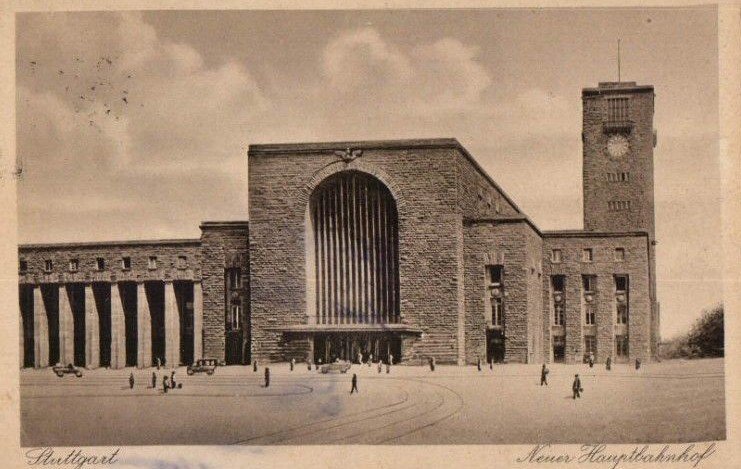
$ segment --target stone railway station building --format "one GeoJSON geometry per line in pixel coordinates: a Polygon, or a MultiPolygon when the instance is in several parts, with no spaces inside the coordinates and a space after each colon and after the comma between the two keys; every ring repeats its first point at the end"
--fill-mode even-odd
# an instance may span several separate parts
{"type": "Polygon", "coordinates": [[[252,145],[249,150],[249,222],[203,222],[199,239],[24,245],[19,248],[21,367],[36,367],[72,363],[90,368],[187,364],[201,357],[216,358],[234,364],[296,360],[356,359],[358,355],[415,364],[434,356],[438,363],[513,362],[579,362],[591,351],[599,362],[654,358],[657,351],[659,313],[655,293],[653,154],[657,136],[653,128],[654,89],[631,82],[611,82],[583,90],[583,158],[584,230],[545,231],[538,228],[455,139],[252,145]]]}

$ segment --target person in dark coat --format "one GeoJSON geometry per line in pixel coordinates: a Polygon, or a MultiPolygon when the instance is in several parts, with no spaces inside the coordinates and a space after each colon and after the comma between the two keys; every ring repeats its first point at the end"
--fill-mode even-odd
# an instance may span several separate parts
{"type": "Polygon", "coordinates": [[[264,375],[265,382],[265,386],[266,388],[269,387],[270,381],[270,371],[268,367],[266,367],[265,370],[265,377],[264,375]]]}
{"type": "Polygon", "coordinates": [[[549,371],[547,368],[545,362],[542,366],[541,371],[541,376],[540,385],[548,385],[547,378],[549,371]]]}
{"type": "Polygon", "coordinates": [[[489,360],[489,364],[490,370],[493,370],[493,365],[494,361],[493,358],[489,360]]]}
{"type": "Polygon", "coordinates": [[[580,393],[583,392],[583,387],[582,389],[580,379],[578,374],[576,374],[575,377],[574,381],[572,385],[573,397],[573,399],[580,398],[580,393]]]}
{"type": "Polygon", "coordinates": [[[253,363],[253,372],[257,372],[258,366],[258,364],[257,360],[254,360],[253,363]]]}
{"type": "Polygon", "coordinates": [[[382,372],[382,360],[379,360],[377,366],[377,370],[379,374],[382,372]]]}
{"type": "Polygon", "coordinates": [[[134,378],[133,371],[130,375],[129,380],[130,389],[132,389],[134,388],[134,384],[135,380],[134,378]]]}
{"type": "Polygon", "coordinates": [[[481,371],[482,369],[481,363],[481,359],[482,358],[478,357],[477,362],[477,367],[478,371],[481,371]]]}
{"type": "Polygon", "coordinates": [[[163,392],[166,394],[168,390],[169,385],[168,380],[168,376],[164,374],[162,383],[163,385],[163,392]]]}
{"type": "Polygon", "coordinates": [[[357,384],[357,375],[355,374],[353,374],[351,384],[352,382],[352,385],[350,393],[351,394],[354,392],[359,392],[357,384]]]}
{"type": "Polygon", "coordinates": [[[611,370],[611,356],[608,356],[606,362],[606,370],[609,371],[611,370]]]}
{"type": "Polygon", "coordinates": [[[153,372],[152,375],[152,389],[156,389],[156,387],[157,377],[155,372],[153,372]]]}
{"type": "Polygon", "coordinates": [[[312,362],[313,361],[309,360],[307,362],[307,367],[308,371],[311,371],[312,369],[312,362]]]}
{"type": "Polygon", "coordinates": [[[292,371],[294,370],[295,362],[295,358],[292,358],[290,362],[290,371],[292,371]]]}
{"type": "Polygon", "coordinates": [[[641,363],[641,362],[640,358],[636,358],[635,363],[635,368],[636,370],[640,369],[641,363]]]}
{"type": "Polygon", "coordinates": [[[435,357],[431,357],[430,360],[430,367],[431,371],[435,372],[435,357]]]}
{"type": "Polygon", "coordinates": [[[175,372],[174,369],[171,373],[170,380],[170,387],[174,389],[175,387],[176,389],[176,383],[174,379],[175,372]]]}
{"type": "Polygon", "coordinates": [[[386,373],[389,374],[390,372],[391,362],[389,361],[391,360],[387,361],[386,366],[386,373]]]}

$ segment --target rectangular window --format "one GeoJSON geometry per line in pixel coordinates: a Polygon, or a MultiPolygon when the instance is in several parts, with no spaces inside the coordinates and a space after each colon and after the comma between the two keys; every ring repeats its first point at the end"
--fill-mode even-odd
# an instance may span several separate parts
{"type": "Polygon", "coordinates": [[[77,259],[70,259],[69,262],[69,271],[74,272],[78,271],[79,267],[79,260],[77,259]]]}
{"type": "Polygon", "coordinates": [[[593,260],[593,249],[591,248],[586,248],[582,250],[582,262],[592,262],[593,260]]]}
{"type": "Polygon", "coordinates": [[[498,297],[496,298],[492,298],[492,326],[502,326],[503,320],[502,322],[503,312],[502,310],[503,306],[502,297],[498,297]]]}
{"type": "Polygon", "coordinates": [[[627,275],[616,275],[615,278],[615,287],[617,292],[627,292],[629,287],[629,280],[627,275]]]}
{"type": "Polygon", "coordinates": [[[178,256],[177,263],[177,268],[180,269],[185,269],[187,266],[187,257],[185,256],[178,256]]]}
{"type": "Polygon", "coordinates": [[[554,325],[563,326],[565,323],[564,305],[560,302],[556,302],[554,305],[554,325]]]}
{"type": "Polygon", "coordinates": [[[583,290],[585,293],[590,292],[594,292],[596,289],[596,281],[597,279],[595,275],[583,275],[582,278],[583,290]]]}
{"type": "Polygon", "coordinates": [[[597,355],[596,336],[588,335],[584,337],[584,347],[585,355],[591,354],[597,355]]]}
{"type": "Polygon", "coordinates": [[[631,209],[631,201],[608,201],[608,210],[613,211],[630,211],[631,209]]]}
{"type": "Polygon", "coordinates": [[[625,97],[618,98],[611,98],[607,99],[608,107],[608,121],[615,123],[624,122],[629,120],[629,98],[625,97]]]}
{"type": "Polygon", "coordinates": [[[28,267],[27,265],[27,261],[23,259],[20,259],[19,262],[19,271],[20,273],[24,273],[26,272],[28,267]]]}
{"type": "Polygon", "coordinates": [[[620,357],[627,357],[629,354],[629,349],[628,347],[629,343],[629,339],[627,335],[616,335],[615,337],[616,355],[620,357]]]}
{"type": "Polygon", "coordinates": [[[558,292],[561,293],[564,291],[565,279],[566,278],[562,275],[556,275],[551,278],[552,289],[554,293],[558,292]]]}
{"type": "Polygon", "coordinates": [[[625,249],[623,248],[616,248],[614,252],[614,260],[620,262],[624,261],[625,259],[625,249]]]}
{"type": "Polygon", "coordinates": [[[105,268],[105,262],[104,258],[99,258],[101,257],[97,258],[96,259],[96,269],[99,271],[103,271],[105,268]]]}
{"type": "Polygon", "coordinates": [[[585,309],[585,325],[596,325],[596,306],[592,303],[587,303],[585,309]]]}
{"type": "Polygon", "coordinates": [[[233,290],[236,289],[241,288],[242,284],[241,275],[241,268],[228,268],[227,271],[228,284],[229,288],[233,290]]]}
{"type": "Polygon", "coordinates": [[[44,267],[45,272],[51,272],[53,269],[53,264],[52,260],[45,260],[44,267]]]}
{"type": "Polygon", "coordinates": [[[562,262],[562,253],[561,249],[553,249],[551,252],[551,262],[554,263],[558,263],[562,262]]]}
{"type": "Polygon", "coordinates": [[[155,256],[149,256],[148,261],[148,269],[152,270],[157,269],[157,257],[155,256]]]}
{"type": "Polygon", "coordinates": [[[130,270],[131,268],[131,258],[129,257],[123,257],[121,260],[121,268],[124,270],[130,270]]]}
{"type": "Polygon", "coordinates": [[[241,309],[241,305],[235,304],[230,305],[229,313],[227,319],[227,326],[226,324],[228,330],[238,330],[240,327],[241,309]]]}
{"type": "Polygon", "coordinates": [[[493,286],[497,286],[502,284],[502,279],[503,265],[494,265],[492,266],[488,266],[489,280],[489,284],[493,286]]]}

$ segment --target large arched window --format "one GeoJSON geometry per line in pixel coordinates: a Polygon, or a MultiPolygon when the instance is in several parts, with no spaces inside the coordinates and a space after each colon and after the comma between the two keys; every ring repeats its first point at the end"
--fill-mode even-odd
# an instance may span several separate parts
{"type": "Polygon", "coordinates": [[[387,188],[379,181],[371,176],[355,171],[345,171],[329,177],[317,187],[311,197],[309,209],[308,239],[310,252],[308,268],[315,273],[308,277],[309,289],[312,293],[310,308],[314,310],[316,324],[348,324],[389,323],[399,322],[398,257],[398,219],[395,201],[387,188]]]}

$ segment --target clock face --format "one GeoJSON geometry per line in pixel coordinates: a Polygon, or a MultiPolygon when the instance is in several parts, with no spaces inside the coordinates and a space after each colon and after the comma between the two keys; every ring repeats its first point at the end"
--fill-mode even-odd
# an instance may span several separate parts
{"type": "Polygon", "coordinates": [[[609,137],[607,144],[607,151],[610,156],[615,157],[621,157],[627,154],[629,150],[629,143],[628,139],[624,136],[619,134],[614,134],[609,137]]]}

